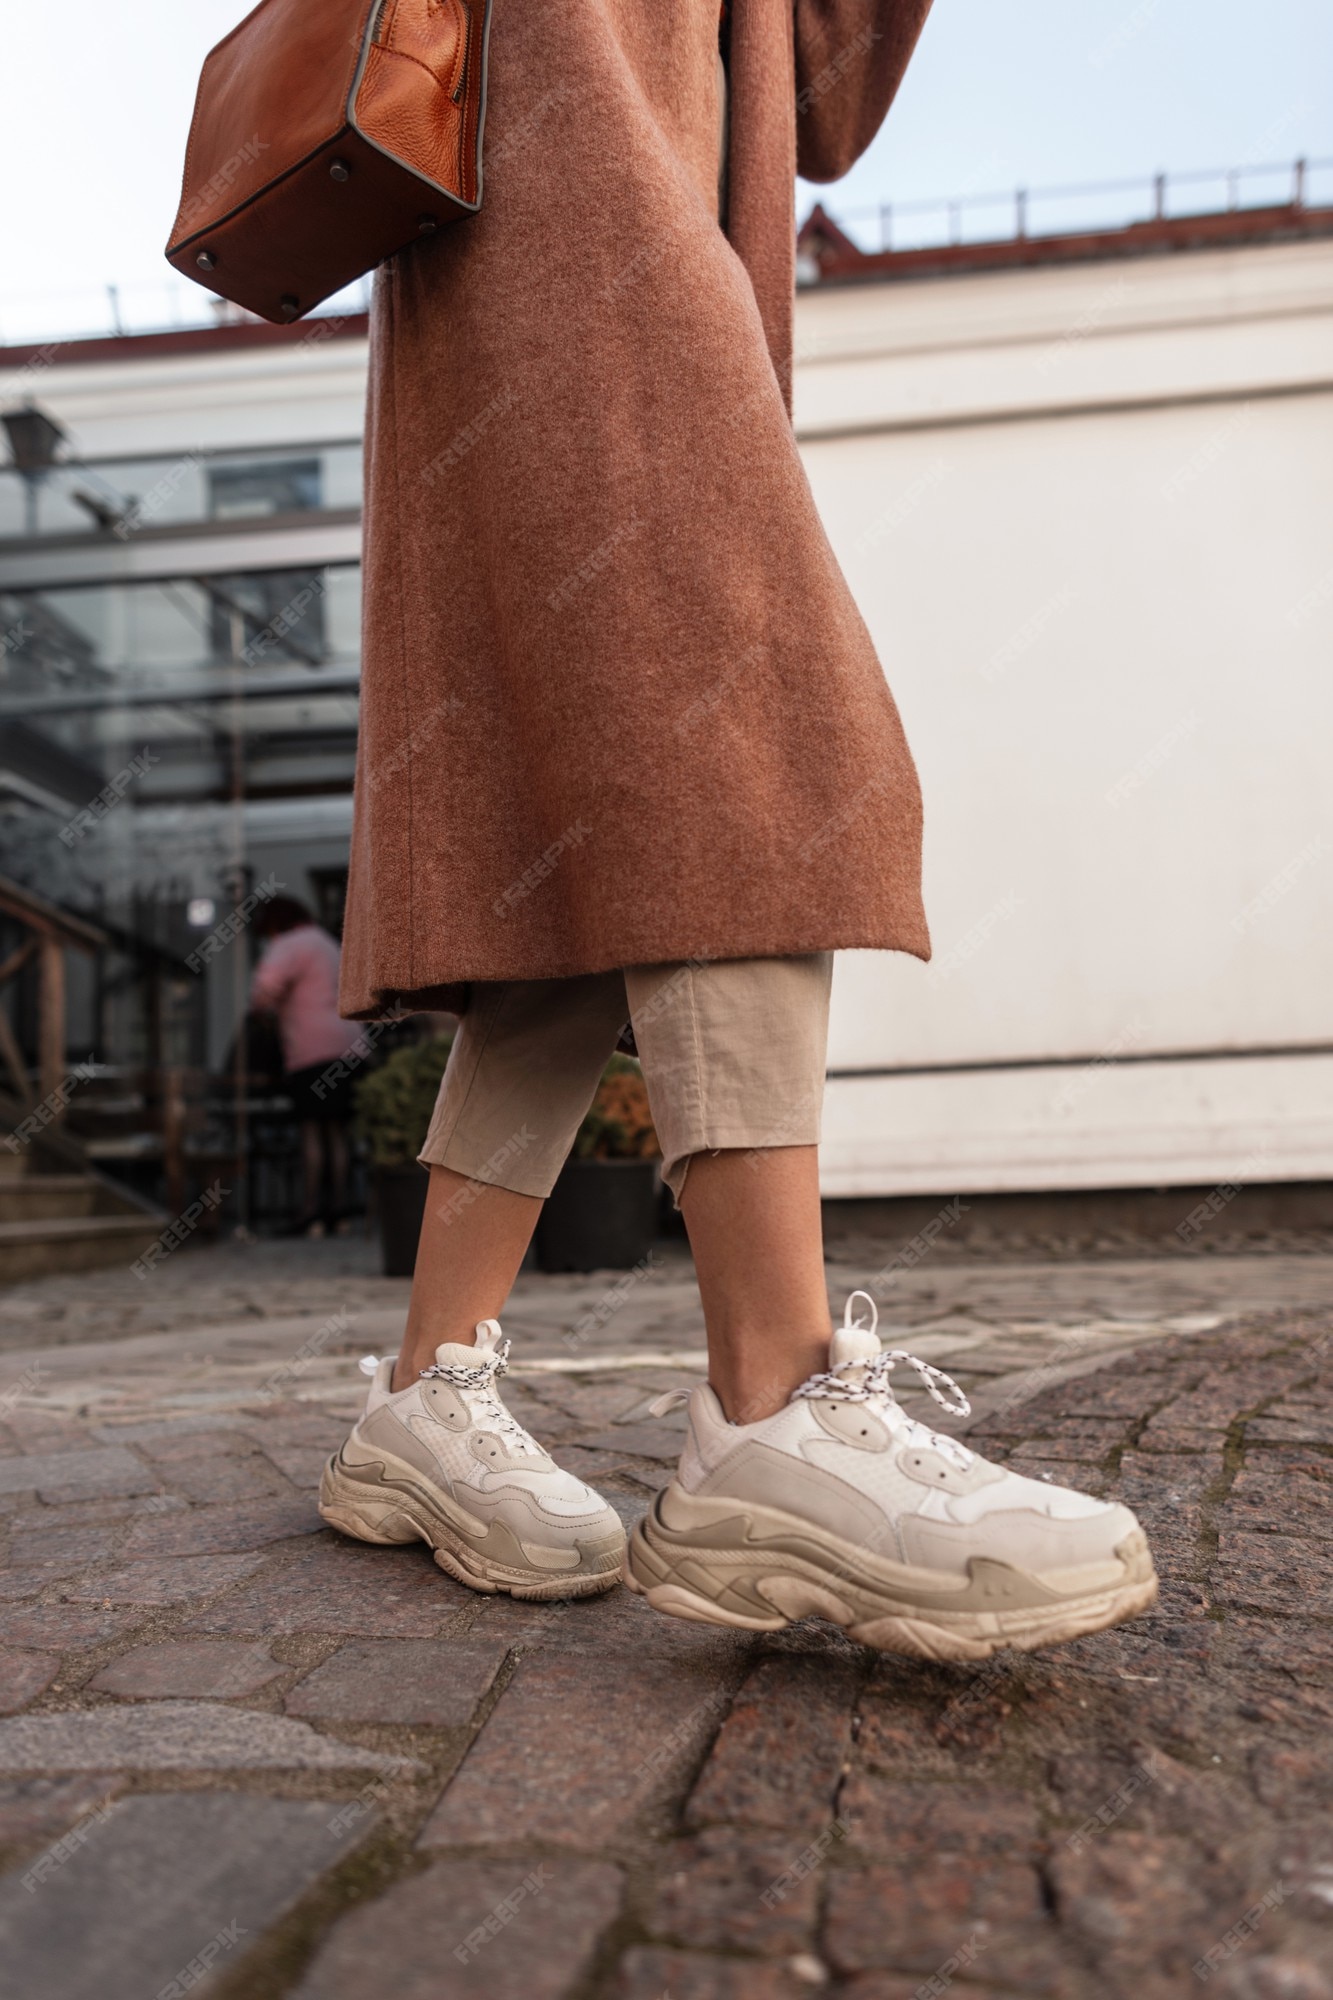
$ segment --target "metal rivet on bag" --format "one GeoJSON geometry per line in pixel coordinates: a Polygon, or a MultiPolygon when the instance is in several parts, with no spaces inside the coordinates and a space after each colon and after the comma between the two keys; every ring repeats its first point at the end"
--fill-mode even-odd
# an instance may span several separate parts
{"type": "Polygon", "coordinates": [[[195,260],[197,267],[205,271],[211,271],[216,267],[217,261],[215,254],[207,249],[203,249],[198,252],[195,260]]]}
{"type": "Polygon", "coordinates": [[[299,299],[294,295],[286,294],[280,298],[280,308],[284,318],[290,319],[295,317],[299,310],[299,299]]]}
{"type": "Polygon", "coordinates": [[[329,169],[330,175],[336,182],[344,183],[350,179],[351,169],[349,164],[345,159],[337,158],[332,161],[329,169]]]}
{"type": "Polygon", "coordinates": [[[418,227],[419,233],[427,234],[432,233],[438,228],[438,218],[432,214],[421,214],[418,219],[418,227]]]}

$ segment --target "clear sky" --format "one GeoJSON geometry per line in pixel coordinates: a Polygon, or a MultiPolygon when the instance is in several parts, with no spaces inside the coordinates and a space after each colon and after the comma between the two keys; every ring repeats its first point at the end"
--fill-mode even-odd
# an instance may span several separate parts
{"type": "MultiPolygon", "coordinates": [[[[1333,6],[1321,0],[1098,0],[937,0],[912,68],[885,130],[847,181],[822,196],[831,207],[1126,177],[1290,158],[1333,156],[1333,6]]],[[[164,321],[171,277],[160,255],[175,210],[184,138],[203,53],[245,12],[243,0],[63,0],[61,5],[11,7],[3,32],[5,106],[0,125],[0,340],[104,324],[108,282],[121,285],[130,322],[164,321]]],[[[1323,175],[1318,190],[1333,199],[1333,180],[1323,175]]]]}

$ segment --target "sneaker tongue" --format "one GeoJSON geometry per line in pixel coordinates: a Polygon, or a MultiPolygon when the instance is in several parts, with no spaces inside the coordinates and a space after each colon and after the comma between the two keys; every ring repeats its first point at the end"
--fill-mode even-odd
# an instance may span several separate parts
{"type": "Polygon", "coordinates": [[[460,1343],[441,1343],[435,1351],[435,1362],[441,1366],[476,1368],[485,1357],[475,1345],[460,1343]]]}
{"type": "Polygon", "coordinates": [[[829,1366],[833,1369],[844,1363],[868,1363],[881,1352],[881,1342],[871,1329],[855,1326],[844,1326],[834,1329],[830,1343],[829,1366]]]}
{"type": "Polygon", "coordinates": [[[500,1325],[492,1319],[478,1323],[475,1344],[455,1343],[441,1343],[435,1351],[436,1363],[441,1366],[476,1368],[488,1359],[494,1352],[500,1336],[500,1325]]]}

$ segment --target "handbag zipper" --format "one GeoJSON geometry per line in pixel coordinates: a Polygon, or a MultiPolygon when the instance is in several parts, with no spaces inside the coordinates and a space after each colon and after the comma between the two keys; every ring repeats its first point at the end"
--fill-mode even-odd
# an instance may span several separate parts
{"type": "Polygon", "coordinates": [[[458,81],[452,93],[452,102],[459,103],[466,83],[472,21],[471,12],[464,0],[459,0],[464,23],[462,53],[458,81]]]}

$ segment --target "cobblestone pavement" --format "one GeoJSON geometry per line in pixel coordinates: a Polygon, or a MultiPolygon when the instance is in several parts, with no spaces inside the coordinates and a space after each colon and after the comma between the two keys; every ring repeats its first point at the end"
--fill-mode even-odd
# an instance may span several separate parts
{"type": "MultiPolygon", "coordinates": [[[[894,1263],[887,1246],[860,1242],[829,1267],[832,1297],[873,1278],[893,1338],[957,1373],[975,1401],[968,1434],[991,1455],[1133,1504],[1146,1524],[1164,1584],[1153,1616],[1051,1653],[952,1669],[870,1654],[814,1621],[769,1640],[662,1619],[624,1591],[564,1607],[481,1598],[440,1573],[422,1548],[369,1550],[323,1531],[312,1502],[321,1464],[360,1400],[352,1355],[394,1344],[407,1288],[375,1277],[367,1242],[182,1251],[145,1282],[101,1273],[17,1287],[0,1311],[0,1956],[15,1991],[51,2000],[148,2000],[203,1989],[223,2000],[409,2000],[484,1993],[495,2000],[779,2000],[796,1995],[1160,2000],[1204,1989],[1232,2000],[1333,2000],[1333,1257],[1268,1254],[1013,1262],[894,1263]]],[[[521,1278],[505,1322],[516,1349],[507,1391],[518,1414],[632,1520],[674,1459],[681,1423],[646,1413],[656,1390],[692,1379],[702,1362],[697,1297],[685,1253],[667,1244],[648,1269],[618,1277],[521,1278]]]]}

